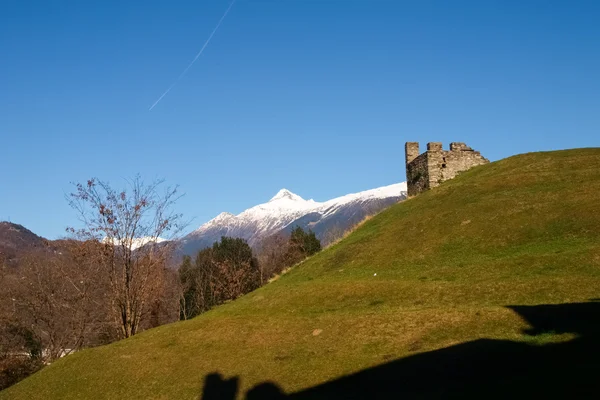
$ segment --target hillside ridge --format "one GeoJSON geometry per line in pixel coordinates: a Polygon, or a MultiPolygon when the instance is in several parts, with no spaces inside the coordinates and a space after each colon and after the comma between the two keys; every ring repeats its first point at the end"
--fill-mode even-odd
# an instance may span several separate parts
{"type": "Polygon", "coordinates": [[[471,169],[433,189],[386,209],[336,244],[300,264],[274,282],[191,320],[162,326],[107,346],[89,349],[67,356],[0,394],[0,399],[65,398],[197,398],[203,392],[206,377],[216,372],[227,378],[238,376],[240,395],[268,380],[276,384],[269,389],[293,394],[292,398],[348,398],[360,396],[359,388],[347,382],[379,382],[370,392],[373,399],[390,398],[384,388],[395,387],[396,392],[411,397],[438,398],[445,393],[490,397],[517,394],[584,392],[597,386],[586,371],[596,371],[600,366],[592,355],[600,346],[598,308],[590,300],[600,298],[600,210],[597,199],[600,187],[600,148],[522,154],[471,169]]]}

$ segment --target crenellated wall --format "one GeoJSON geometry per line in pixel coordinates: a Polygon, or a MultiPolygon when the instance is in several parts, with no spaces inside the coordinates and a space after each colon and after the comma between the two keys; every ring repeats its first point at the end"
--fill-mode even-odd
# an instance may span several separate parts
{"type": "Polygon", "coordinates": [[[450,150],[444,150],[441,142],[431,142],[427,144],[427,151],[419,155],[419,144],[416,142],[407,142],[405,146],[406,158],[406,169],[408,192],[408,196],[413,196],[431,188],[438,186],[440,183],[453,178],[460,173],[478,165],[489,163],[489,161],[478,152],[461,142],[454,142],[450,144],[450,150]]]}

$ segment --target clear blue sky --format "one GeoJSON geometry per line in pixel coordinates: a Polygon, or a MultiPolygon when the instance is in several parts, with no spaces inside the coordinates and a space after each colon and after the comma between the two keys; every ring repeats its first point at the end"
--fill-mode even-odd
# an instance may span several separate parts
{"type": "Polygon", "coordinates": [[[0,5],[0,220],[9,218],[48,238],[57,238],[77,219],[63,198],[73,183],[95,176],[119,186],[138,172],[147,179],[162,177],[186,192],[177,209],[193,220],[191,230],[223,211],[236,213],[270,198],[283,186],[306,198],[321,200],[405,180],[403,142],[464,141],[493,160],[528,151],[600,146],[600,1],[522,1],[278,0],[238,0],[204,52],[182,80],[151,112],[147,110],[192,60],[229,4],[227,0],[196,1],[113,1],[3,0],[0,5]]]}

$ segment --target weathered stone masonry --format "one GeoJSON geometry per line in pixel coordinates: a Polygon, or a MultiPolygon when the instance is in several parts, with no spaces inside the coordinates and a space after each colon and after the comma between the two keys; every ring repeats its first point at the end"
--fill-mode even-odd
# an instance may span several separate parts
{"type": "Polygon", "coordinates": [[[408,196],[413,196],[431,188],[436,187],[442,182],[453,178],[461,172],[465,171],[475,166],[489,163],[489,160],[484,157],[477,151],[475,151],[464,143],[454,142],[450,144],[450,151],[443,150],[441,142],[431,142],[427,144],[427,151],[419,155],[419,142],[408,142],[405,144],[406,164],[406,171],[408,191],[408,196]]]}

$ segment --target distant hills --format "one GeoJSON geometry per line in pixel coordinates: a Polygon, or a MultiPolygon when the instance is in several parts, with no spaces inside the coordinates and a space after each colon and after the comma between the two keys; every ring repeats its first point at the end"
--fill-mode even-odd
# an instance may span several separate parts
{"type": "Polygon", "coordinates": [[[267,202],[248,209],[237,215],[224,212],[181,239],[181,252],[191,256],[201,249],[210,246],[224,236],[243,238],[252,246],[257,246],[261,240],[271,235],[288,232],[294,227],[299,226],[306,230],[311,228],[324,245],[342,236],[345,232],[368,216],[375,214],[395,203],[406,198],[406,182],[391,185],[335,198],[324,202],[317,202],[313,200],[306,200],[286,189],[282,189],[267,202]]]}
{"type": "Polygon", "coordinates": [[[0,224],[0,260],[4,259],[10,263],[13,263],[17,260],[19,255],[36,248],[41,248],[44,244],[45,239],[37,235],[21,225],[9,222],[3,221],[0,224]]]}

